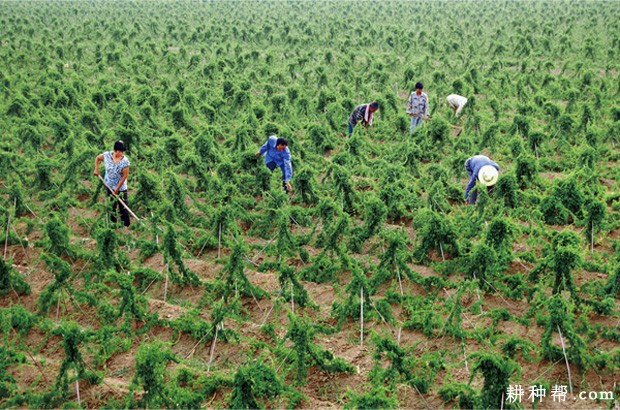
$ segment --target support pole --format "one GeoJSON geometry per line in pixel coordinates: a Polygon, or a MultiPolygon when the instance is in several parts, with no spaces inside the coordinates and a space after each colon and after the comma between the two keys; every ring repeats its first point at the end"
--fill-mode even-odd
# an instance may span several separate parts
{"type": "Polygon", "coordinates": [[[135,219],[139,222],[142,220],[136,216],[133,212],[121,198],[116,194],[114,192],[105,182],[103,178],[99,175],[98,176],[100,180],[101,180],[104,185],[117,200],[122,204],[135,219]]]}

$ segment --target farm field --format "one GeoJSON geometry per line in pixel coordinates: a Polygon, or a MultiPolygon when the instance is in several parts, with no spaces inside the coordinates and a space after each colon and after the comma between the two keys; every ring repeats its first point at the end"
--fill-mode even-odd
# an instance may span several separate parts
{"type": "Polygon", "coordinates": [[[620,111],[620,1],[112,1],[0,1],[0,298],[0,408],[460,408],[617,409],[620,405],[620,111]],[[104,185],[93,175],[94,159],[121,139],[130,162],[128,207],[140,218],[126,228],[110,223],[104,185]],[[468,180],[463,162],[477,153],[488,155],[502,167],[492,195],[480,188],[477,205],[466,205],[463,193],[468,180]],[[292,196],[284,192],[278,168],[272,174],[256,152],[271,134],[288,138],[293,163],[292,196]],[[420,80],[430,100],[430,119],[410,133],[407,99],[420,80]],[[358,125],[349,137],[346,123],[355,106],[376,100],[381,105],[368,129],[358,125]],[[447,94],[465,95],[469,101],[458,119],[446,102],[447,94]]]}

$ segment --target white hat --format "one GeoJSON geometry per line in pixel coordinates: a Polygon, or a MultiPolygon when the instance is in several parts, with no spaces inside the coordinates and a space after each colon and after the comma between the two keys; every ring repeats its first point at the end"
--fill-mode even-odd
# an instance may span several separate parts
{"type": "Polygon", "coordinates": [[[478,174],[478,178],[481,183],[486,186],[492,186],[497,182],[498,178],[498,172],[496,168],[490,165],[485,165],[480,169],[478,174]]]}

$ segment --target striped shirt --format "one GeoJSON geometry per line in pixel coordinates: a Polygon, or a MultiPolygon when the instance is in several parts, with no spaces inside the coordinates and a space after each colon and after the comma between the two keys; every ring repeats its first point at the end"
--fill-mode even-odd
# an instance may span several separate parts
{"type": "Polygon", "coordinates": [[[349,122],[353,125],[355,126],[360,120],[363,120],[366,112],[366,110],[369,105],[370,104],[363,104],[358,106],[357,106],[351,114],[349,118],[349,122]]]}

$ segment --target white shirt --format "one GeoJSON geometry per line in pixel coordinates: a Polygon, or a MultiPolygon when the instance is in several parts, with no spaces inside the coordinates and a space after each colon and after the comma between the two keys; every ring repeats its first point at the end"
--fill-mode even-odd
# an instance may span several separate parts
{"type": "Polygon", "coordinates": [[[467,98],[456,94],[451,94],[446,98],[450,106],[457,109],[455,115],[458,116],[467,102],[468,100],[467,98]]]}

